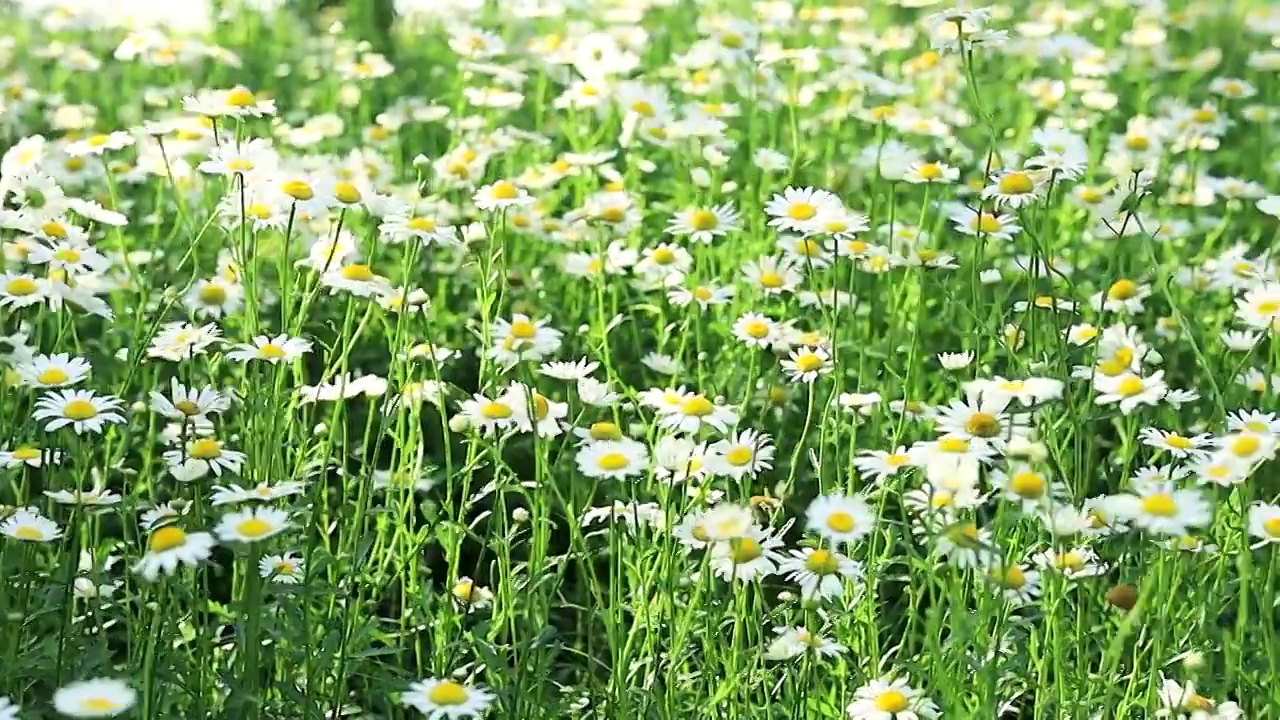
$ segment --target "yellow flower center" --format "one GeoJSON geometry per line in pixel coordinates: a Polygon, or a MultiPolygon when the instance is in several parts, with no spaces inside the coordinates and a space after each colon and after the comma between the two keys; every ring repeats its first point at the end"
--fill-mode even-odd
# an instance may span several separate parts
{"type": "Polygon", "coordinates": [[[271,532],[274,528],[270,523],[257,517],[251,517],[238,523],[236,527],[237,532],[242,536],[248,538],[259,538],[271,532]]]}
{"type": "Polygon", "coordinates": [[[172,526],[166,526],[153,531],[148,541],[148,547],[151,552],[158,553],[167,551],[184,545],[187,540],[187,534],[182,529],[172,526]]]}
{"type": "Polygon", "coordinates": [[[1002,225],[996,216],[985,213],[980,213],[972,222],[972,227],[977,231],[983,233],[993,233],[998,232],[1002,229],[1002,225]]]}
{"type": "Polygon", "coordinates": [[[407,227],[413,230],[423,232],[434,232],[437,228],[437,224],[434,218],[426,217],[416,216],[407,221],[407,227]]]}
{"type": "Polygon", "coordinates": [[[713,294],[711,290],[704,286],[698,286],[692,291],[692,295],[699,301],[707,302],[713,298],[713,294]]]}
{"type": "Polygon", "coordinates": [[[970,444],[966,439],[960,438],[943,438],[937,442],[937,449],[942,452],[960,454],[966,453],[970,448],[970,444]]]}
{"type": "Polygon", "coordinates": [[[760,274],[759,279],[760,284],[765,288],[770,289],[777,289],[785,286],[785,279],[780,273],[773,271],[765,271],[760,274]]]}
{"type": "Polygon", "coordinates": [[[201,287],[198,293],[198,298],[203,304],[213,306],[220,306],[226,302],[228,295],[227,291],[223,286],[211,283],[201,287]]]}
{"type": "Polygon", "coordinates": [[[370,267],[365,264],[353,264],[344,267],[340,273],[344,279],[360,282],[371,282],[375,277],[370,267]]]}
{"type": "Polygon", "coordinates": [[[592,424],[589,429],[589,435],[594,440],[618,440],[622,438],[622,433],[616,424],[609,422],[598,422],[592,424]]]}
{"type": "Polygon", "coordinates": [[[1033,471],[1022,471],[1015,474],[1010,481],[1010,490],[1020,497],[1032,500],[1040,498],[1044,495],[1047,485],[1042,475],[1033,471]]]}
{"type": "Polygon", "coordinates": [[[1202,108],[1195,111],[1192,116],[1193,122],[1204,124],[1211,123],[1217,119],[1217,111],[1211,108],[1202,108]]]}
{"type": "Polygon", "coordinates": [[[252,92],[243,87],[238,87],[228,92],[225,102],[230,106],[240,108],[250,107],[256,104],[255,98],[252,92]]]}
{"type": "Polygon", "coordinates": [[[1192,442],[1187,438],[1175,433],[1171,433],[1164,438],[1165,444],[1174,448],[1184,450],[1192,448],[1193,446],[1192,442]]]}
{"type": "Polygon", "coordinates": [[[694,211],[689,218],[689,224],[695,231],[708,231],[717,228],[719,224],[719,218],[715,213],[709,210],[701,209],[694,211]]]}
{"type": "Polygon", "coordinates": [[[483,405],[481,409],[481,415],[488,419],[492,419],[497,420],[509,418],[513,413],[512,409],[508,406],[502,403],[494,401],[490,401],[483,405]]]}
{"type": "Polygon", "coordinates": [[[1246,458],[1250,457],[1257,453],[1261,447],[1261,442],[1256,435],[1241,435],[1233,440],[1230,446],[1230,450],[1236,457],[1246,458]]]}
{"type": "Polygon", "coordinates": [[[37,448],[29,446],[21,446],[11,451],[11,456],[15,459],[22,461],[27,461],[39,458],[41,454],[41,450],[37,448]]]}
{"type": "Polygon", "coordinates": [[[264,203],[256,202],[248,205],[245,209],[245,214],[258,219],[265,219],[271,216],[271,210],[269,206],[264,203]]]}
{"type": "Polygon", "coordinates": [[[63,370],[59,368],[51,367],[40,373],[36,378],[37,382],[43,385],[59,385],[69,381],[69,375],[63,370]]]}
{"type": "Polygon", "coordinates": [[[81,700],[79,706],[82,711],[88,713],[103,713],[115,710],[119,708],[120,704],[112,699],[100,697],[92,697],[81,700]]]}
{"type": "Polygon", "coordinates": [[[1139,152],[1147,150],[1150,146],[1150,140],[1147,136],[1138,134],[1130,134],[1125,137],[1125,145],[1128,149],[1139,152]]]}
{"type": "Polygon", "coordinates": [[[944,175],[942,168],[936,163],[924,163],[918,170],[919,177],[926,180],[934,180],[941,179],[944,175]]]}
{"type": "Polygon", "coordinates": [[[631,104],[631,110],[640,115],[647,118],[651,118],[656,115],[656,111],[654,107],[650,102],[643,100],[637,100],[631,104]]]}
{"type": "Polygon", "coordinates": [[[1084,569],[1085,565],[1084,559],[1077,553],[1073,551],[1070,551],[1057,555],[1054,560],[1054,566],[1061,571],[1072,572],[1078,572],[1084,569]]]}
{"type": "Polygon", "coordinates": [[[1257,307],[1257,311],[1259,314],[1268,315],[1280,312],[1280,301],[1272,300],[1268,300],[1260,303],[1257,307]]]}
{"type": "Polygon", "coordinates": [[[550,410],[550,406],[548,400],[540,394],[534,393],[533,397],[535,409],[535,418],[539,420],[546,418],[550,410]]]}
{"type": "Polygon", "coordinates": [[[336,198],[341,202],[345,204],[354,204],[360,202],[362,198],[362,194],[354,184],[345,181],[336,183],[334,187],[334,193],[336,198]]]}
{"type": "Polygon", "coordinates": [[[535,338],[537,333],[537,327],[531,320],[520,318],[513,321],[510,326],[509,336],[523,340],[529,340],[535,338]]]}
{"type": "Polygon", "coordinates": [[[1122,378],[1119,382],[1116,389],[1117,393],[1124,397],[1132,397],[1141,393],[1145,390],[1145,385],[1141,377],[1131,373],[1129,373],[1122,378]]]}
{"type": "Polygon", "coordinates": [[[518,189],[513,183],[506,181],[499,181],[492,186],[491,191],[492,197],[497,200],[515,200],[519,195],[518,189]]]}
{"type": "Polygon", "coordinates": [[[1272,537],[1280,537],[1280,517],[1274,517],[1263,521],[1262,526],[1265,532],[1272,537]]]}
{"type": "Polygon", "coordinates": [[[1126,279],[1120,279],[1113,283],[1108,290],[1107,297],[1112,300],[1126,300],[1135,296],[1139,287],[1134,281],[1126,279]]]}
{"type": "Polygon", "coordinates": [[[817,208],[810,203],[803,201],[799,201],[790,205],[787,212],[789,218],[799,221],[805,221],[814,217],[817,212],[817,208]]]}
{"type": "Polygon", "coordinates": [[[992,571],[992,577],[1000,586],[1010,589],[1020,589],[1026,584],[1027,580],[1024,571],[1015,565],[1003,568],[997,568],[992,571]]]}
{"type": "Polygon", "coordinates": [[[607,471],[615,471],[627,468],[630,462],[626,455],[617,451],[603,454],[597,459],[597,466],[601,469],[607,471]]]}
{"type": "Polygon", "coordinates": [[[1097,204],[1103,199],[1103,195],[1097,188],[1087,187],[1080,188],[1078,196],[1080,200],[1088,204],[1097,204]]]}
{"type": "Polygon", "coordinates": [[[1177,511],[1177,505],[1172,495],[1168,493],[1158,492],[1149,495],[1143,498],[1141,506],[1144,513],[1150,515],[1160,517],[1172,517],[1176,515],[1177,511]]]}
{"type": "Polygon", "coordinates": [[[443,681],[436,685],[428,694],[428,700],[435,706],[455,706],[465,704],[469,698],[467,690],[461,684],[451,681],[443,681]]]}
{"type": "Polygon", "coordinates": [[[745,43],[744,39],[741,35],[734,33],[725,33],[720,36],[720,45],[728,49],[741,49],[745,43]]]}
{"type": "Polygon", "coordinates": [[[1216,705],[1211,699],[1193,692],[1184,701],[1183,705],[1185,710],[1195,711],[1210,712],[1215,709],[1216,705]]]}
{"type": "Polygon", "coordinates": [[[835,555],[827,550],[819,549],[813,551],[805,560],[805,568],[818,575],[830,575],[836,573],[839,569],[839,562],[835,555]]]}
{"type": "Polygon", "coordinates": [[[296,200],[306,201],[314,198],[314,189],[306,182],[302,180],[290,180],[283,183],[281,187],[282,192],[296,200]]]}
{"type": "Polygon", "coordinates": [[[37,291],[38,287],[36,283],[33,279],[24,277],[17,277],[9,281],[6,285],[5,291],[8,295],[15,296],[25,296],[33,294],[37,291]]]}
{"type": "Polygon", "coordinates": [[[737,445],[725,453],[725,460],[731,465],[737,467],[741,467],[750,463],[753,458],[753,452],[750,447],[742,445],[737,445]]]}
{"type": "Polygon", "coordinates": [[[856,528],[856,521],[854,517],[851,513],[841,510],[836,510],[828,515],[826,522],[827,527],[832,531],[838,533],[850,533],[856,528]]]}
{"type": "Polygon", "coordinates": [[[735,538],[729,541],[729,556],[735,564],[744,564],[755,560],[759,558],[763,555],[764,550],[760,543],[753,539],[744,537],[740,538],[735,538]]]}
{"type": "Polygon", "coordinates": [[[821,356],[815,353],[809,352],[800,354],[796,357],[795,364],[797,370],[803,373],[814,372],[822,368],[824,362],[821,356]]]}
{"type": "Polygon", "coordinates": [[[75,421],[81,421],[90,419],[96,416],[99,412],[92,402],[81,399],[76,399],[67,403],[63,408],[63,415],[68,418],[75,421]]]}
{"type": "Polygon", "coordinates": [[[1034,183],[1029,175],[1023,172],[1010,172],[1001,177],[998,183],[998,189],[1001,194],[1008,195],[1019,195],[1031,193],[1034,189],[1034,183]]]}
{"type": "Polygon", "coordinates": [[[661,265],[666,265],[672,263],[676,260],[676,255],[671,249],[664,247],[655,250],[652,255],[652,259],[657,263],[661,265]]]}
{"type": "Polygon", "coordinates": [[[218,458],[222,455],[222,442],[208,438],[195,441],[191,446],[189,450],[190,457],[197,459],[206,460],[218,458]]]}
{"type": "Polygon", "coordinates": [[[175,408],[187,416],[190,417],[200,414],[200,409],[197,403],[189,399],[184,399],[174,403],[175,408]]]}
{"type": "Polygon", "coordinates": [[[965,423],[965,429],[968,433],[977,437],[989,438],[998,435],[1001,429],[1001,424],[998,417],[990,413],[980,411],[972,413],[965,423]]]}
{"type": "Polygon", "coordinates": [[[14,532],[13,530],[14,537],[21,540],[38,541],[45,539],[44,533],[37,527],[30,525],[19,526],[14,532]]]}
{"type": "Polygon", "coordinates": [[[907,454],[895,453],[885,457],[884,461],[887,466],[896,468],[906,465],[910,462],[910,458],[907,454]]]}
{"type": "Polygon", "coordinates": [[[874,704],[877,710],[888,713],[899,713],[905,711],[910,707],[910,703],[905,694],[897,690],[887,690],[876,697],[874,704]]]}
{"type": "Polygon", "coordinates": [[[72,248],[64,248],[57,251],[54,255],[55,258],[64,263],[78,263],[82,257],[82,253],[72,248]]]}
{"type": "Polygon", "coordinates": [[[285,357],[286,354],[284,350],[277,345],[271,343],[267,343],[258,348],[258,353],[261,357],[269,359],[279,359],[285,357]]]}
{"type": "Polygon", "coordinates": [[[41,232],[47,236],[57,238],[64,238],[68,235],[66,228],[62,223],[51,220],[43,223],[40,225],[41,232]]]}
{"type": "Polygon", "coordinates": [[[681,403],[680,410],[683,415],[695,417],[703,417],[711,415],[715,409],[714,405],[704,396],[699,394],[691,397],[685,400],[681,403]]]}

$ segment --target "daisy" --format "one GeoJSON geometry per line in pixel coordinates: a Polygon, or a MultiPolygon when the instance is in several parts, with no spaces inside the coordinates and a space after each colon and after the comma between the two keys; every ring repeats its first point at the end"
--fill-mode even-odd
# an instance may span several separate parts
{"type": "Polygon", "coordinates": [[[34,508],[20,508],[2,522],[0,522],[0,533],[8,537],[27,542],[50,542],[62,536],[62,531],[55,522],[43,516],[34,508]]]}
{"type": "Polygon", "coordinates": [[[182,107],[184,111],[208,117],[230,116],[235,117],[261,117],[265,115],[274,115],[276,111],[274,100],[262,100],[255,97],[253,92],[242,86],[238,86],[228,90],[200,90],[195,96],[183,96],[182,107]]]}
{"type": "Polygon", "coordinates": [[[392,294],[393,287],[389,279],[374,272],[369,265],[361,263],[352,263],[333,267],[320,276],[320,285],[330,288],[335,293],[339,291],[347,291],[358,297],[380,297],[392,294]]]}
{"type": "Polygon", "coordinates": [[[1112,283],[1105,292],[1099,292],[1092,296],[1089,304],[1101,311],[1126,314],[1134,314],[1142,312],[1144,308],[1143,302],[1151,293],[1150,285],[1140,284],[1132,280],[1122,278],[1112,283]]]}
{"type": "Polygon", "coordinates": [[[1212,516],[1212,506],[1199,490],[1191,489],[1178,489],[1170,482],[1154,482],[1134,488],[1134,493],[1112,496],[1109,501],[1110,508],[1116,516],[1138,527],[1154,534],[1173,535],[1188,535],[1191,527],[1202,527],[1208,524],[1212,516]]]}
{"type": "Polygon", "coordinates": [[[530,196],[526,190],[507,180],[501,180],[484,186],[475,192],[471,201],[481,210],[487,211],[502,210],[513,207],[519,207],[530,205],[536,201],[530,196]]]}
{"type": "Polygon", "coordinates": [[[763,348],[772,346],[778,339],[780,328],[775,322],[766,316],[758,313],[746,313],[737,319],[732,328],[733,335],[740,341],[748,345],[763,348]]]}
{"type": "Polygon", "coordinates": [[[268,555],[261,558],[258,565],[260,577],[269,578],[277,583],[287,585],[294,585],[301,582],[304,574],[304,560],[290,552],[282,555],[268,555]]]}
{"type": "MultiPolygon", "coordinates": [[[[248,501],[268,502],[277,499],[299,494],[303,491],[303,484],[296,482],[285,482],[275,485],[263,482],[252,488],[247,489],[233,483],[228,486],[214,486],[211,498],[212,505],[217,506],[242,503],[248,501]]],[[[374,483],[377,488],[379,471],[374,471],[374,483]]]]}
{"type": "Polygon", "coordinates": [[[905,446],[899,446],[891,452],[876,450],[863,450],[853,461],[854,465],[858,470],[862,479],[878,483],[916,465],[905,446]]]}
{"type": "Polygon", "coordinates": [[[935,704],[918,690],[911,687],[906,678],[891,679],[883,678],[874,680],[858,689],[855,694],[855,698],[846,710],[850,720],[935,720],[940,714],[935,704]]]}
{"type": "Polygon", "coordinates": [[[977,438],[999,447],[1009,440],[1024,437],[1029,433],[1029,416],[1024,413],[1008,413],[1008,407],[1012,399],[1010,395],[999,392],[990,392],[984,383],[965,385],[965,401],[954,400],[945,408],[939,410],[935,421],[939,432],[950,436],[977,438]]]}
{"type": "Polygon", "coordinates": [[[679,405],[660,411],[659,426],[676,432],[695,433],[705,426],[724,433],[737,424],[739,418],[736,412],[730,407],[713,402],[701,394],[693,393],[681,399],[679,405]]]}
{"type": "Polygon", "coordinates": [[[121,131],[114,131],[108,134],[96,134],[83,139],[67,144],[63,150],[69,157],[99,156],[108,151],[119,150],[134,144],[134,138],[129,133],[121,131]]]}
{"type": "Polygon", "coordinates": [[[784,559],[779,552],[783,542],[768,531],[761,529],[754,529],[742,535],[716,544],[711,549],[710,567],[718,577],[731,582],[738,581],[746,583],[772,575],[778,571],[778,564],[784,559]]]}
{"type": "Polygon", "coordinates": [[[1021,231],[1021,227],[1017,225],[1013,216],[1005,214],[995,214],[987,211],[977,212],[965,206],[956,210],[950,217],[956,230],[966,235],[987,237],[1005,241],[1010,239],[1021,231]]]}
{"type": "Polygon", "coordinates": [[[49,282],[42,278],[37,278],[33,275],[29,274],[0,273],[0,307],[20,308],[30,306],[44,301],[49,293],[49,282]]]}
{"type": "Polygon", "coordinates": [[[1250,506],[1247,517],[1247,531],[1252,537],[1260,539],[1258,545],[1276,543],[1280,543],[1280,506],[1272,505],[1258,502],[1250,506]]]}
{"type": "Polygon", "coordinates": [[[1129,415],[1141,404],[1156,406],[1169,390],[1163,379],[1163,371],[1157,371],[1148,377],[1144,377],[1136,373],[1128,372],[1116,376],[1096,375],[1094,379],[1094,386],[1097,393],[1095,403],[1099,405],[1118,403],[1122,414],[1129,415]]]}
{"type": "Polygon", "coordinates": [[[736,293],[735,288],[731,286],[705,285],[696,285],[692,287],[677,287],[670,290],[667,294],[668,299],[675,307],[683,307],[696,302],[702,310],[714,305],[723,305],[733,298],[736,293]]]}
{"type": "Polygon", "coordinates": [[[1227,426],[1229,430],[1236,431],[1247,430],[1257,433],[1280,435],[1280,418],[1276,414],[1253,410],[1239,410],[1227,415],[1227,426]]]}
{"type": "Polygon", "coordinates": [[[217,536],[224,542],[242,542],[249,543],[265,540],[291,527],[289,512],[268,507],[254,507],[225,514],[215,529],[217,536]]]}
{"type": "Polygon", "coordinates": [[[810,223],[825,208],[838,207],[841,203],[833,194],[826,190],[809,187],[799,188],[787,186],[781,194],[774,194],[764,207],[764,213],[771,218],[767,226],[776,228],[780,231],[805,232],[811,227],[810,223]]]}
{"type": "Polygon", "coordinates": [[[903,179],[907,182],[914,184],[948,184],[955,183],[959,177],[959,170],[941,162],[914,162],[909,165],[903,179]]]}
{"type": "Polygon", "coordinates": [[[809,505],[806,511],[806,526],[808,530],[835,544],[856,542],[871,532],[876,524],[875,515],[863,497],[858,495],[849,496],[832,494],[817,497],[809,505]]]}
{"type": "Polygon", "coordinates": [[[806,653],[812,653],[820,658],[825,657],[833,657],[847,652],[847,647],[802,627],[775,627],[774,632],[779,635],[770,644],[765,653],[765,659],[777,661],[792,659],[806,653]]]}
{"type": "Polygon", "coordinates": [[[838,598],[843,594],[846,579],[857,579],[862,577],[863,569],[861,564],[835,551],[823,549],[805,548],[801,550],[788,551],[790,556],[779,563],[779,572],[788,576],[788,579],[800,586],[802,598],[823,600],[838,598]]]}
{"type": "Polygon", "coordinates": [[[503,318],[496,318],[491,327],[491,335],[494,344],[488,355],[501,363],[513,365],[521,360],[537,361],[557,351],[561,344],[563,333],[549,326],[546,319],[536,321],[525,315],[516,313],[509,322],[503,318]]]}
{"type": "Polygon", "coordinates": [[[225,448],[223,441],[210,437],[187,441],[184,449],[167,450],[162,457],[171,466],[183,465],[185,472],[201,477],[210,472],[219,477],[224,470],[233,473],[238,473],[245,458],[243,453],[225,448]]]}
{"type": "Polygon", "coordinates": [[[62,459],[62,451],[56,449],[42,448],[36,445],[24,444],[11,449],[0,450],[0,470],[25,465],[31,467],[41,467],[46,461],[52,464],[59,464],[62,459]]]}
{"type": "Polygon", "coordinates": [[[599,367],[599,363],[590,361],[586,358],[582,358],[576,361],[568,362],[555,361],[542,363],[539,369],[539,373],[546,376],[567,381],[576,381],[589,376],[599,367]]]}
{"type": "Polygon", "coordinates": [[[579,470],[586,476],[594,478],[625,479],[645,472],[649,460],[647,447],[642,443],[626,438],[618,440],[592,441],[579,449],[576,459],[579,470]]]}
{"type": "Polygon", "coordinates": [[[804,383],[812,383],[821,375],[829,373],[832,368],[829,355],[825,349],[820,348],[800,348],[792,351],[789,357],[781,362],[781,366],[788,374],[793,382],[804,383]]]}
{"type": "Polygon", "coordinates": [[[767,295],[779,294],[793,292],[803,279],[803,275],[793,261],[764,256],[757,260],[744,263],[741,268],[742,273],[748,284],[761,290],[767,295]]]}
{"type": "Polygon", "coordinates": [[[121,496],[108,489],[104,489],[99,486],[88,490],[66,490],[52,491],[46,490],[43,494],[61,505],[108,506],[119,504],[122,500],[121,496]]]}
{"type": "Polygon", "coordinates": [[[1024,512],[1033,512],[1066,495],[1066,488],[1059,482],[1053,481],[1044,474],[1027,465],[1014,465],[1008,472],[993,471],[993,481],[1002,491],[1004,499],[1019,504],[1024,512]]]}
{"type": "Polygon", "coordinates": [[[1212,436],[1208,434],[1200,434],[1188,437],[1175,432],[1166,431],[1151,427],[1144,427],[1139,432],[1139,437],[1145,445],[1170,453],[1174,458],[1201,457],[1207,454],[1207,450],[1202,449],[1210,440],[1212,436]]]}
{"type": "Polygon", "coordinates": [[[1000,589],[1003,598],[1016,605],[1028,604],[1036,599],[1040,594],[1040,572],[1015,564],[998,563],[987,571],[987,580],[1000,589]]]}
{"type": "Polygon", "coordinates": [[[1245,430],[1228,434],[1214,440],[1214,444],[1221,452],[1246,465],[1250,465],[1274,458],[1277,450],[1277,439],[1272,435],[1245,430]]]}
{"type": "Polygon", "coordinates": [[[992,184],[983,189],[981,196],[983,200],[994,200],[998,206],[1008,207],[1016,209],[1037,201],[1041,195],[1040,189],[1041,185],[1033,173],[1019,170],[1010,170],[991,176],[992,184]]]}
{"type": "Polygon", "coordinates": [[[187,388],[175,378],[171,379],[169,397],[153,390],[150,394],[150,407],[164,417],[184,423],[195,423],[202,420],[207,420],[207,415],[223,413],[231,407],[231,399],[210,387],[196,388],[187,388]]]}
{"type": "Polygon", "coordinates": [[[122,401],[112,396],[98,396],[93,391],[71,390],[64,390],[47,393],[37,402],[32,417],[37,420],[48,420],[43,429],[50,432],[69,425],[77,435],[102,432],[104,425],[124,423],[126,419],[116,411],[120,406],[122,401]]]}
{"type": "Polygon", "coordinates": [[[23,384],[29,387],[43,388],[60,387],[79,384],[87,377],[91,369],[89,363],[81,358],[74,358],[64,352],[53,355],[37,355],[25,362],[15,364],[15,369],[23,384]]]}
{"type": "Polygon", "coordinates": [[[960,568],[972,568],[989,566],[995,557],[991,540],[991,532],[986,529],[979,529],[974,523],[961,521],[950,525],[939,532],[935,539],[934,551],[938,556],[946,558],[950,563],[960,568]]]}
{"type": "Polygon", "coordinates": [[[740,432],[732,438],[718,441],[709,446],[706,459],[707,471],[714,475],[722,475],[738,480],[745,476],[754,478],[763,471],[771,469],[775,451],[770,435],[748,429],[740,432]]]}
{"type": "Polygon", "coordinates": [[[311,351],[312,343],[308,340],[282,334],[274,337],[260,335],[254,337],[252,343],[235,344],[234,349],[225,354],[228,359],[240,362],[262,360],[272,364],[288,363],[300,358],[311,351]]]}
{"type": "Polygon", "coordinates": [[[1175,680],[1161,676],[1161,684],[1157,692],[1161,707],[1154,713],[1154,717],[1161,718],[1173,717],[1179,720],[1243,720],[1244,714],[1234,701],[1219,703],[1196,692],[1194,683],[1188,681],[1184,686],[1175,680]]]}
{"type": "Polygon", "coordinates": [[[215,544],[213,536],[206,532],[188,533],[174,525],[166,525],[152,531],[147,541],[147,551],[134,567],[133,571],[149,581],[154,581],[162,571],[165,575],[172,575],[180,564],[194,567],[204,560],[208,558],[215,544]]]}
{"type": "Polygon", "coordinates": [[[58,689],[54,694],[52,702],[55,710],[62,715],[81,718],[111,717],[121,715],[133,707],[136,701],[136,692],[124,681],[112,678],[100,678],[71,683],[58,689]]]}
{"type": "Polygon", "coordinates": [[[703,542],[721,542],[747,536],[755,527],[755,520],[751,508],[731,503],[721,503],[703,513],[694,526],[693,535],[703,542]]]}
{"type": "Polygon", "coordinates": [[[401,694],[400,703],[427,715],[428,720],[453,720],[461,718],[478,718],[483,716],[494,699],[494,695],[481,686],[467,686],[451,680],[430,678],[412,683],[407,691],[401,694]]]}
{"type": "Polygon", "coordinates": [[[1068,579],[1077,579],[1096,576],[1105,573],[1107,569],[1106,564],[1100,561],[1095,551],[1087,546],[1078,546],[1068,550],[1060,551],[1049,549],[1038,554],[1033,557],[1033,563],[1044,569],[1060,573],[1068,579]]]}
{"type": "Polygon", "coordinates": [[[174,362],[180,362],[205,353],[208,348],[221,341],[221,331],[214,323],[198,326],[184,322],[177,322],[164,325],[153,339],[147,353],[148,357],[160,358],[174,362]]]}
{"type": "Polygon", "coordinates": [[[472,398],[463,402],[460,409],[461,416],[467,420],[468,426],[479,430],[487,436],[495,431],[503,431],[517,426],[516,408],[512,402],[512,398],[505,394],[495,399],[491,399],[477,392],[472,398]]]}
{"type": "Polygon", "coordinates": [[[675,213],[665,231],[675,236],[687,236],[691,242],[708,244],[718,237],[722,237],[739,229],[739,215],[730,203],[702,208],[694,207],[675,213]]]}

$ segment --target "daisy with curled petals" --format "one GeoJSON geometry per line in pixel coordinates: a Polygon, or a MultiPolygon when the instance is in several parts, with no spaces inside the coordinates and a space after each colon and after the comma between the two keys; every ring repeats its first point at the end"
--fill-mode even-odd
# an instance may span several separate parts
{"type": "Polygon", "coordinates": [[[935,720],[940,717],[937,706],[917,689],[911,687],[907,678],[903,677],[898,679],[886,678],[873,680],[856,691],[855,698],[846,710],[850,720],[935,720]]]}
{"type": "Polygon", "coordinates": [[[63,353],[51,355],[37,355],[28,361],[16,364],[14,368],[23,384],[29,387],[44,388],[61,387],[79,384],[87,377],[91,369],[90,365],[86,360],[63,353]]]}
{"type": "Polygon", "coordinates": [[[133,571],[149,581],[154,581],[161,573],[172,575],[180,564],[193,567],[208,558],[215,544],[213,536],[206,532],[189,533],[175,525],[166,525],[152,531],[147,539],[146,554],[133,566],[133,571]]]}
{"type": "Polygon", "coordinates": [[[225,514],[215,529],[217,536],[224,542],[235,542],[250,543],[265,540],[288,529],[291,525],[289,513],[275,508],[265,507],[254,507],[225,514]]]}
{"type": "Polygon", "coordinates": [[[233,349],[225,354],[228,359],[240,362],[265,361],[272,364],[289,363],[311,351],[312,343],[308,340],[282,334],[274,337],[262,336],[255,336],[252,342],[237,344],[233,349]]]}
{"type": "Polygon", "coordinates": [[[169,396],[155,391],[150,392],[150,408],[169,419],[181,422],[194,422],[207,419],[207,415],[223,413],[231,407],[231,399],[211,387],[189,388],[181,384],[176,378],[172,378],[169,396]]]}
{"type": "Polygon", "coordinates": [[[774,194],[764,207],[764,213],[771,218],[768,225],[784,232],[806,232],[810,227],[809,223],[825,209],[840,206],[840,200],[829,191],[810,187],[799,188],[787,186],[781,194],[774,194]]]}
{"type": "Polygon", "coordinates": [[[715,238],[722,237],[739,229],[739,216],[732,204],[727,203],[716,206],[702,207],[694,207],[675,213],[665,231],[675,236],[687,236],[691,242],[710,244],[715,238]]]}
{"type": "Polygon", "coordinates": [[[702,394],[692,393],[680,400],[679,405],[660,409],[659,426],[676,432],[695,433],[705,426],[710,427],[720,432],[726,432],[738,422],[738,415],[732,408],[712,401],[702,394]]]}
{"type": "Polygon", "coordinates": [[[771,469],[775,450],[769,435],[746,429],[731,438],[717,441],[707,448],[706,469],[710,474],[727,476],[737,480],[745,476],[754,478],[762,471],[771,469]]]}
{"type": "Polygon", "coordinates": [[[779,572],[788,576],[789,580],[798,584],[803,598],[823,600],[842,597],[847,579],[858,579],[863,575],[863,569],[861,564],[836,551],[824,549],[804,548],[789,551],[789,557],[779,562],[779,572]]]}
{"type": "Polygon", "coordinates": [[[44,427],[45,431],[50,432],[69,425],[77,435],[87,433],[101,433],[106,424],[119,424],[125,422],[125,418],[117,412],[121,404],[120,400],[112,396],[100,396],[89,390],[62,390],[48,393],[37,402],[32,417],[37,420],[48,420],[44,427]]]}

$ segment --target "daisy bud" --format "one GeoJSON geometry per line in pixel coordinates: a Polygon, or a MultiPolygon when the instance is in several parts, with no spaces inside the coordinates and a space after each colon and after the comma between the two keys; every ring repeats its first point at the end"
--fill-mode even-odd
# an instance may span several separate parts
{"type": "Polygon", "coordinates": [[[721,184],[721,192],[725,194],[731,194],[737,191],[738,187],[738,183],[734,181],[727,181],[721,184]]]}
{"type": "Polygon", "coordinates": [[[141,413],[146,411],[147,407],[145,403],[141,401],[135,401],[130,407],[131,412],[136,413],[141,413]]]}
{"type": "Polygon", "coordinates": [[[697,167],[691,171],[691,179],[693,183],[699,187],[705,188],[710,186],[711,182],[711,178],[709,173],[705,168],[697,167]]]}
{"type": "Polygon", "coordinates": [[[1135,586],[1128,584],[1119,584],[1110,589],[1106,594],[1106,599],[1110,604],[1119,609],[1125,611],[1131,610],[1136,604],[1138,600],[1138,590],[1135,586]]]}
{"type": "Polygon", "coordinates": [[[1186,653],[1181,660],[1183,667],[1193,671],[1201,667],[1205,664],[1205,656],[1199,651],[1194,650],[1186,653]]]}
{"type": "Polygon", "coordinates": [[[530,513],[524,508],[515,508],[512,512],[512,518],[515,522],[520,523],[527,522],[530,518],[530,513]]]}
{"type": "Polygon", "coordinates": [[[993,284],[1001,282],[1002,278],[1000,271],[994,268],[981,271],[979,278],[980,282],[984,284],[993,284]]]}
{"type": "Polygon", "coordinates": [[[456,433],[461,433],[466,432],[469,428],[469,421],[464,415],[454,415],[449,420],[449,426],[450,430],[456,433]]]}
{"type": "Polygon", "coordinates": [[[412,165],[415,167],[420,167],[427,166],[431,164],[431,160],[422,154],[417,154],[412,161],[412,165]]]}
{"type": "Polygon", "coordinates": [[[641,171],[641,172],[646,174],[654,172],[657,168],[656,164],[649,160],[640,160],[635,163],[635,167],[641,171]]]}
{"type": "Polygon", "coordinates": [[[328,430],[327,424],[323,423],[318,423],[313,429],[313,435],[320,436],[326,434],[328,430]]]}

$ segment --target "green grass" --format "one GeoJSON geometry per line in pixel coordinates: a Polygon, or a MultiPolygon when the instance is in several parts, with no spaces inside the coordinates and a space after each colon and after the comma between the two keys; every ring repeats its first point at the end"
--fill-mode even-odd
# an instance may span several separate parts
{"type": "Polygon", "coordinates": [[[445,717],[646,719],[1271,717],[1280,710],[1277,610],[1280,275],[1275,259],[1280,160],[1273,148],[1280,16],[1263,4],[1015,3],[984,15],[874,3],[583,2],[556,14],[551,0],[387,17],[387,2],[255,12],[230,3],[208,27],[130,35],[117,12],[71,24],[51,9],[7,9],[0,314],[0,698],[0,720],[75,717],[300,719],[445,717]],[[788,188],[830,192],[792,200],[788,188]]]}

